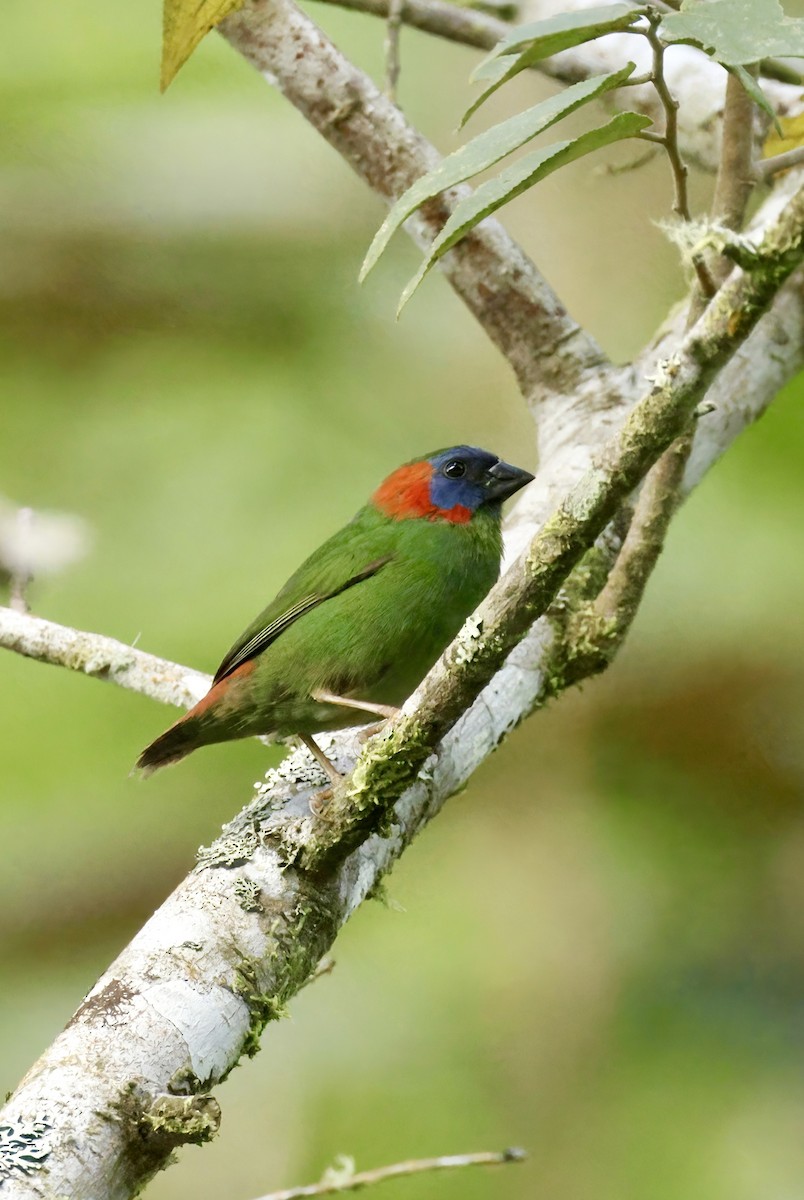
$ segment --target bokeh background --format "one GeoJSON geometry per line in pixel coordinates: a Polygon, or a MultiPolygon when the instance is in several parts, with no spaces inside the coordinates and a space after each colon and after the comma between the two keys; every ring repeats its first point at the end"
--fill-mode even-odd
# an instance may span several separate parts
{"type": "MultiPolygon", "coordinates": [[[[152,1200],[243,1199],[314,1178],[341,1151],[367,1167],[407,1157],[523,1144],[532,1155],[526,1166],[387,1184],[408,1200],[792,1200],[804,1183],[802,1052],[804,853],[802,717],[802,381],[729,452],[680,513],[627,648],[609,673],[528,720],[424,834],[388,882],[393,908],[367,902],[336,945],[337,969],[293,1002],[291,1018],[267,1030],[262,1053],[222,1086],[223,1130],[213,1146],[190,1150],[148,1190],[152,1200]]],[[[397,325],[394,300],[417,260],[402,238],[362,290],[356,268],[383,211],[331,150],[219,38],[209,37],[164,98],[157,91],[160,14],[156,0],[110,5],[95,0],[7,5],[0,56],[0,391],[0,492],[17,503],[80,514],[95,532],[87,560],[32,591],[35,611],[207,670],[307,552],[354,512],[380,477],[406,457],[454,441],[478,442],[533,467],[532,432],[510,374],[440,277],[431,278],[397,325]]],[[[150,700],[5,653],[0,656],[0,1088],[9,1090],[60,1028],[102,970],[187,869],[278,754],[247,742],[208,750],[146,784],[127,777],[137,752],[171,717],[150,700]]],[[[673,251],[653,223],[670,209],[668,171],[661,161],[615,177],[588,161],[566,170],[512,207],[506,218],[574,312],[617,358],[634,353],[684,288],[673,251]]],[[[475,54],[404,32],[401,103],[443,148],[451,148],[475,54]]],[[[371,20],[316,5],[315,14],[364,67],[381,72],[383,29],[371,20]]],[[[546,93],[535,76],[510,95],[512,104],[546,93]]],[[[705,205],[711,181],[693,179],[694,201],[705,205]]]]}

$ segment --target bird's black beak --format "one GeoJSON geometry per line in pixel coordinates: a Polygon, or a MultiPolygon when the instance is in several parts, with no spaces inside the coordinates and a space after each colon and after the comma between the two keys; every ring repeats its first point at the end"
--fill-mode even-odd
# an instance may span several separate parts
{"type": "Polygon", "coordinates": [[[500,460],[486,472],[485,486],[489,500],[501,502],[511,496],[535,478],[531,473],[500,460]]]}

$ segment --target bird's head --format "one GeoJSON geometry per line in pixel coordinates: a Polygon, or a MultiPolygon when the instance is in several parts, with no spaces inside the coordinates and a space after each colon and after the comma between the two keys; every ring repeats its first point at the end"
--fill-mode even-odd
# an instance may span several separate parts
{"type": "Polygon", "coordinates": [[[502,502],[534,478],[530,473],[500,460],[496,455],[475,447],[463,445],[436,452],[403,465],[386,478],[370,499],[384,515],[397,519],[420,518],[457,524],[467,524],[479,509],[495,506],[498,511],[502,502]]]}

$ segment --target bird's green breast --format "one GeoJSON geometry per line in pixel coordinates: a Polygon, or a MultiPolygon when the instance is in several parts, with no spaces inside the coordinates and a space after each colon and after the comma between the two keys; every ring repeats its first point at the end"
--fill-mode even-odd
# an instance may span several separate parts
{"type": "Polygon", "coordinates": [[[280,594],[284,604],[294,600],[294,593],[308,586],[309,576],[327,580],[346,568],[339,562],[346,554],[353,563],[356,548],[365,561],[391,556],[380,571],[301,616],[259,656],[248,682],[249,704],[237,707],[250,724],[242,732],[310,733],[371,719],[356,712],[314,702],[310,694],[318,690],[388,705],[400,705],[414,689],[498,577],[501,552],[499,509],[480,510],[466,525],[420,519],[396,521],[366,507],[350,525],[321,547],[280,594]]]}

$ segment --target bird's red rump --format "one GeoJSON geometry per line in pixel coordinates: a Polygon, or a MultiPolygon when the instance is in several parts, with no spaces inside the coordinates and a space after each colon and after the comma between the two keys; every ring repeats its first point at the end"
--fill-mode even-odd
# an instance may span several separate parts
{"type": "Polygon", "coordinates": [[[417,518],[440,519],[459,524],[469,523],[472,516],[472,510],[462,505],[456,505],[449,509],[441,508],[434,504],[431,497],[430,486],[433,470],[430,462],[424,461],[403,466],[388,476],[372,496],[372,501],[377,508],[386,515],[396,519],[417,518]]]}
{"type": "Polygon", "coordinates": [[[251,674],[256,665],[256,660],[250,659],[243,663],[228,675],[212,686],[206,695],[188,712],[187,717],[198,717],[215,705],[222,697],[236,680],[244,678],[251,674]]]}

